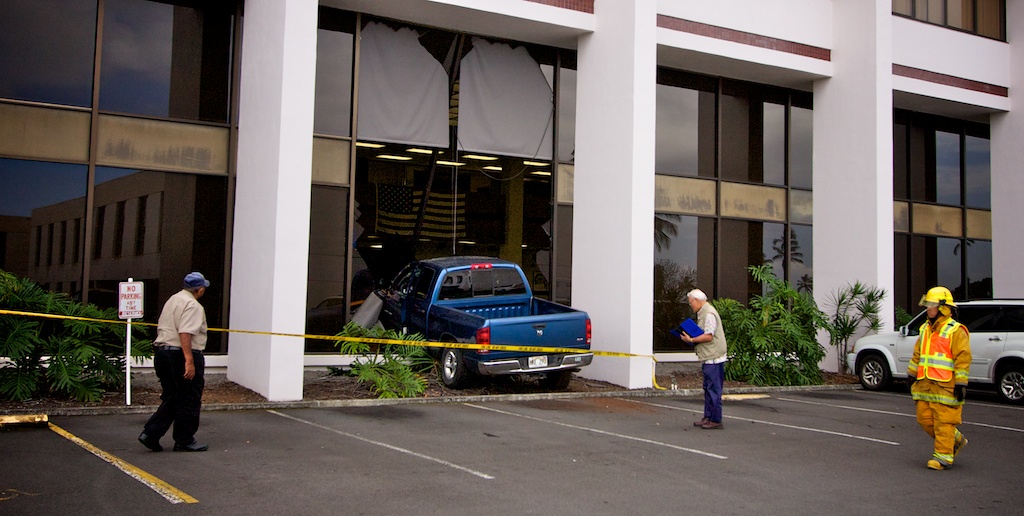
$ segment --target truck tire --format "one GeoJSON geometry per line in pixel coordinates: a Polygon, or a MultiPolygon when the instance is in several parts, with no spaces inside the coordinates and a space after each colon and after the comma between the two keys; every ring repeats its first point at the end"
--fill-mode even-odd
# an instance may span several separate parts
{"type": "Polygon", "coordinates": [[[449,388],[458,389],[464,388],[469,383],[470,377],[470,373],[467,368],[463,359],[461,350],[450,348],[446,348],[441,352],[440,367],[440,374],[443,384],[449,388]]]}
{"type": "Polygon", "coordinates": [[[560,370],[547,373],[540,381],[540,385],[548,389],[560,391],[565,390],[570,384],[572,377],[572,370],[560,370]]]}

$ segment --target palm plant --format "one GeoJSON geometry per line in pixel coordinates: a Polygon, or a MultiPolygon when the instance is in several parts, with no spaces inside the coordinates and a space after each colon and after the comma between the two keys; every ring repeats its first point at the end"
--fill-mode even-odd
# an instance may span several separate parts
{"type": "Polygon", "coordinates": [[[370,385],[371,390],[381,398],[413,397],[421,395],[426,389],[427,381],[424,375],[433,368],[433,360],[423,346],[409,346],[374,343],[374,339],[414,341],[425,341],[421,334],[402,334],[376,326],[367,329],[354,322],[349,322],[337,336],[352,338],[339,341],[338,346],[342,355],[357,355],[357,359],[351,365],[352,374],[359,383],[366,383],[370,385]]]}
{"type": "Polygon", "coordinates": [[[870,287],[858,281],[851,285],[848,285],[830,294],[828,299],[830,344],[837,348],[839,371],[847,371],[849,366],[847,362],[847,353],[849,349],[849,340],[856,334],[864,330],[868,331],[877,332],[881,329],[881,321],[880,317],[881,303],[887,294],[884,288],[870,287]]]}
{"type": "MultiPolygon", "coordinates": [[[[117,320],[115,308],[101,309],[94,305],[75,302],[67,294],[45,290],[29,280],[0,270],[0,308],[12,311],[63,316],[68,318],[41,318],[11,314],[0,314],[0,357],[6,357],[8,364],[0,367],[0,398],[23,401],[39,395],[67,396],[82,401],[97,401],[106,389],[124,385],[124,360],[125,324],[117,320]]],[[[151,341],[133,338],[131,353],[135,359],[152,356],[151,341]]]]}

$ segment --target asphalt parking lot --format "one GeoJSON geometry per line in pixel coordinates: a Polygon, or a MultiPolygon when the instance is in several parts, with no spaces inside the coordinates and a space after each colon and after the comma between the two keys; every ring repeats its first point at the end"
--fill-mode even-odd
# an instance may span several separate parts
{"type": "Polygon", "coordinates": [[[316,514],[849,514],[926,514],[938,511],[971,514],[1008,514],[1022,511],[1024,408],[971,398],[962,429],[970,440],[951,471],[926,470],[932,442],[915,423],[913,403],[905,393],[844,390],[775,392],[725,401],[725,430],[700,430],[690,424],[702,415],[702,400],[695,397],[621,397],[204,412],[199,438],[211,446],[206,453],[150,452],[135,440],[147,416],[143,414],[51,417],[51,427],[19,425],[0,428],[0,514],[104,513],[109,514],[316,514]]]}

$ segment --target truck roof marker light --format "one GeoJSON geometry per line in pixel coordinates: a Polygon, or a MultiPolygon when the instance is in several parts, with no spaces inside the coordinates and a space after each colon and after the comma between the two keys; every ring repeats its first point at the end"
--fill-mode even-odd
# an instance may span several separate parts
{"type": "Polygon", "coordinates": [[[475,263],[470,266],[471,270],[486,269],[490,269],[494,266],[490,263],[475,263]]]}
{"type": "MultiPolygon", "coordinates": [[[[477,329],[475,336],[476,343],[482,345],[490,345],[490,328],[485,326],[481,328],[477,329]]],[[[476,351],[479,353],[489,353],[489,350],[485,349],[480,349],[476,351]]]]}

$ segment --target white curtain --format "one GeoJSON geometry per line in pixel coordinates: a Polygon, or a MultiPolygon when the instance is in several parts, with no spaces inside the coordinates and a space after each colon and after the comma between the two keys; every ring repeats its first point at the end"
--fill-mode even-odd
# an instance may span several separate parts
{"type": "Polygon", "coordinates": [[[465,152],[478,152],[548,160],[552,157],[553,111],[553,97],[552,90],[538,64],[523,47],[513,48],[506,44],[489,42],[479,38],[473,38],[473,49],[462,59],[460,75],[458,132],[459,138],[459,149],[465,152]]]}
{"type": "Polygon", "coordinates": [[[417,32],[407,28],[394,30],[385,25],[374,22],[368,24],[361,32],[357,137],[361,140],[372,140],[437,147],[448,147],[448,76],[441,64],[419,43],[417,32]]]}

